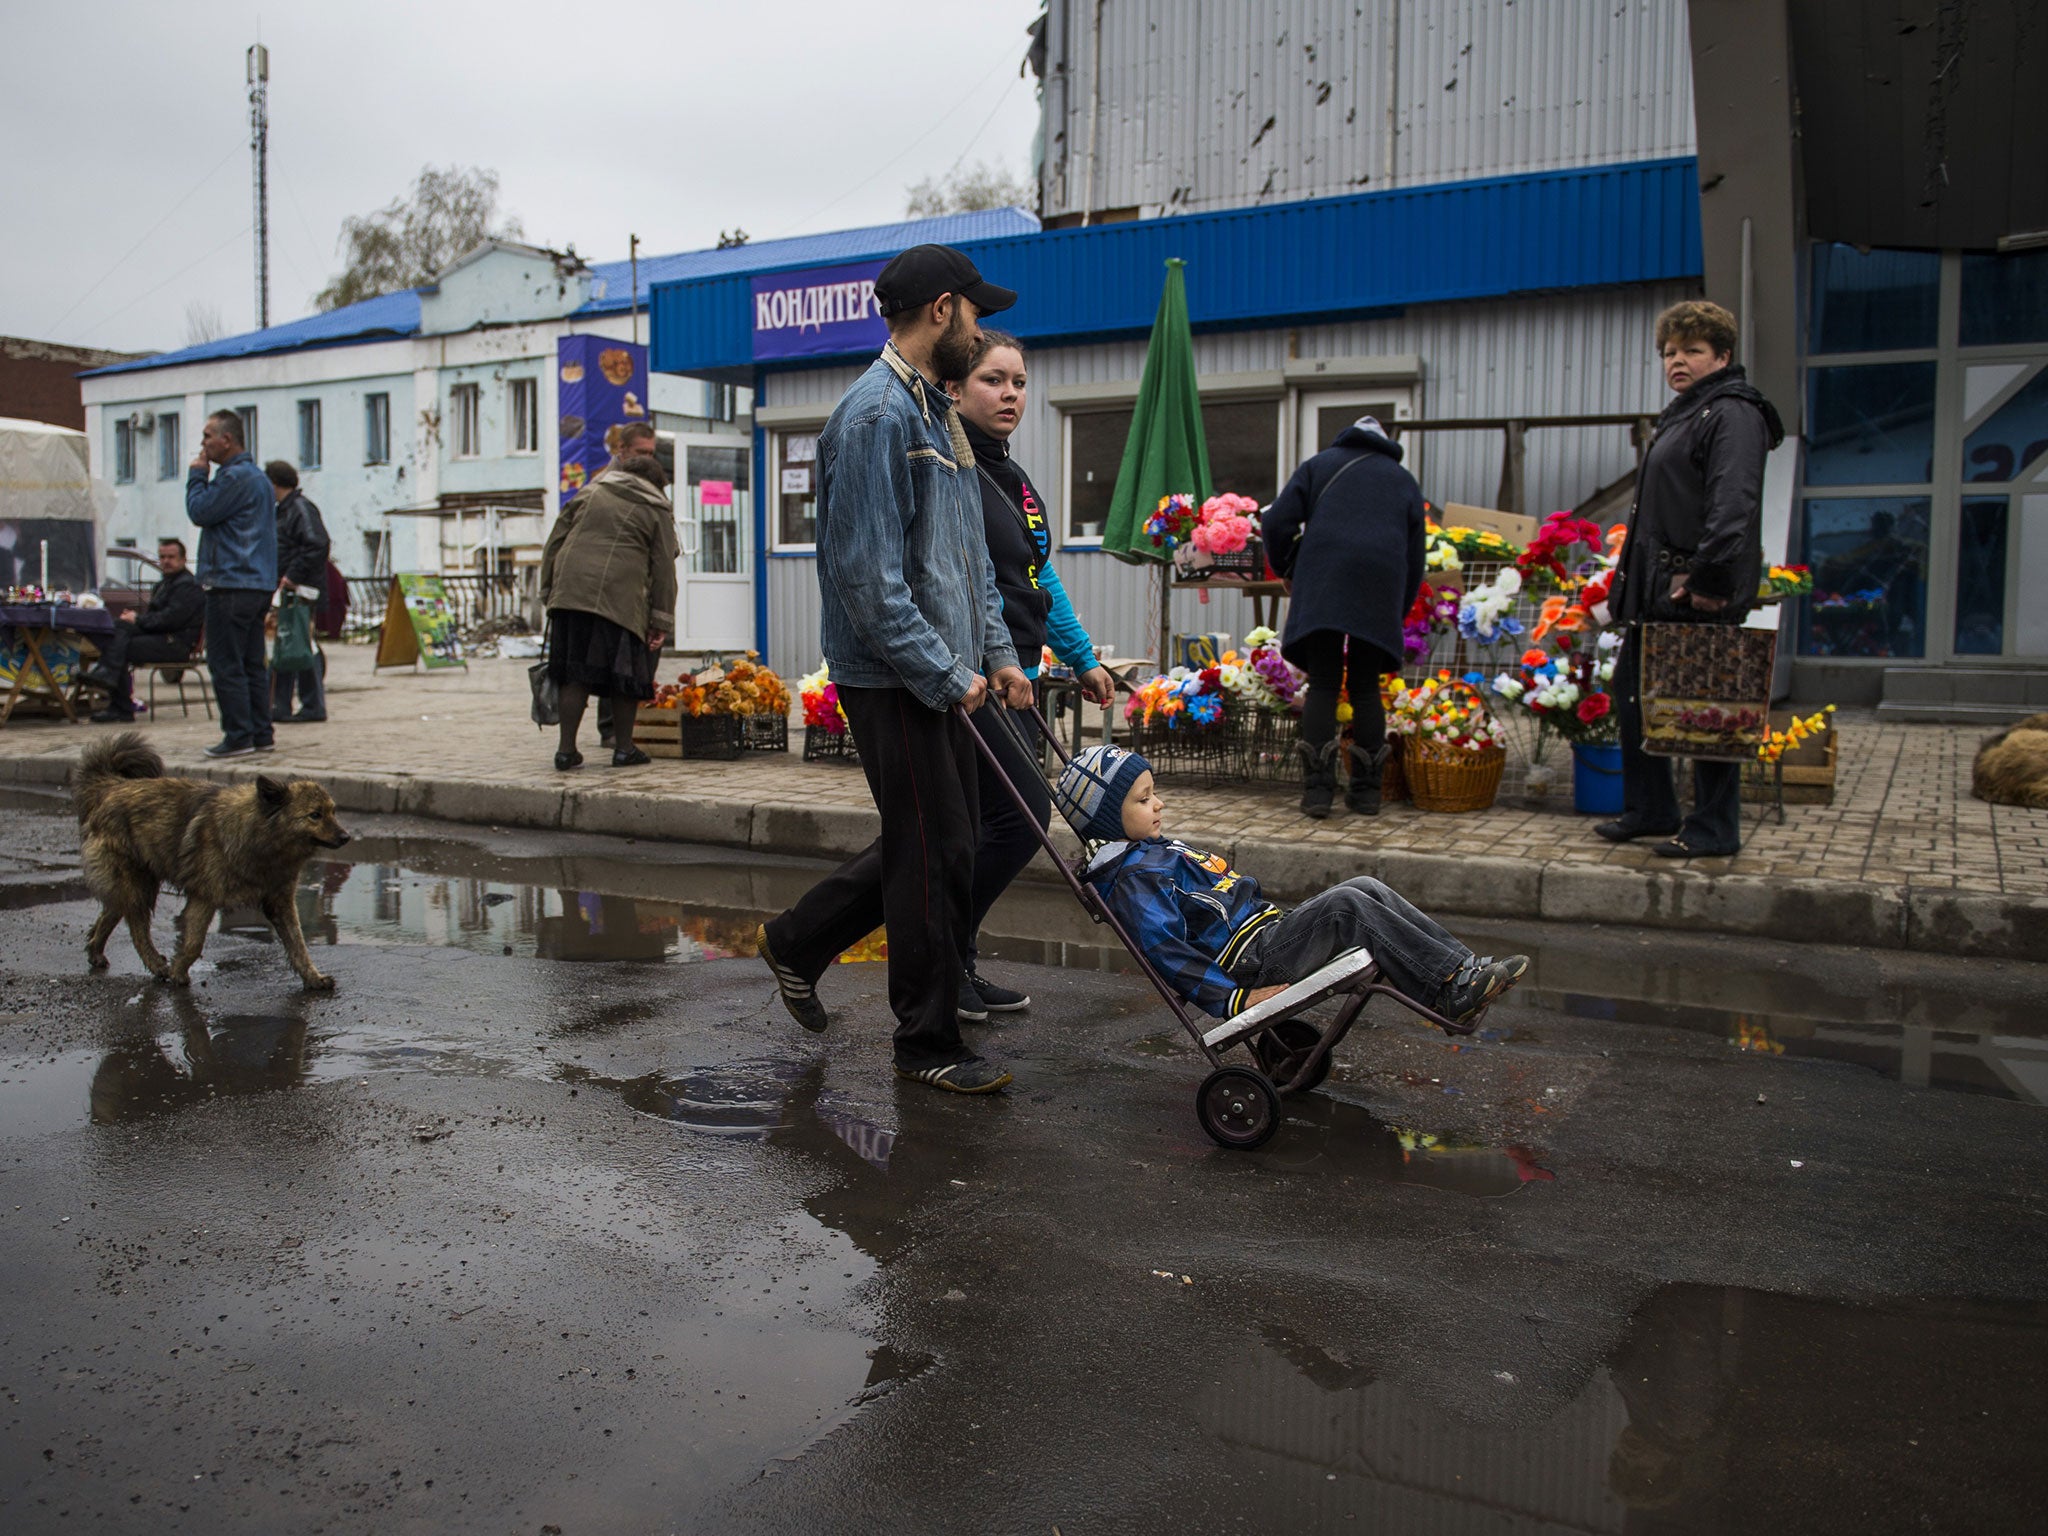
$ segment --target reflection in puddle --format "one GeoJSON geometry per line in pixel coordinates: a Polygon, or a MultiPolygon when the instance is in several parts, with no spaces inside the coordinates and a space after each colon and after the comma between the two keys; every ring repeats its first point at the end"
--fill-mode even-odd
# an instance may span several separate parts
{"type": "Polygon", "coordinates": [[[570,1063],[556,1071],[561,1080],[616,1091],[629,1109],[676,1123],[700,1134],[741,1141],[775,1140],[797,1144],[806,1141],[806,1127],[822,1130],[874,1169],[887,1172],[897,1133],[855,1114],[820,1102],[822,1066],[778,1059],[755,1059],[736,1062],[679,1076],[652,1074],[624,1080],[606,1078],[570,1063]]]}
{"type": "Polygon", "coordinates": [[[2048,1309],[2039,1303],[1938,1302],[1863,1307],[1741,1288],[1672,1285],[1649,1296],[1605,1358],[1584,1361],[1585,1385],[1562,1407],[1544,1408],[1535,1384],[1554,1373],[1569,1332],[1536,1330],[1490,1359],[1455,1366],[1480,1380],[1451,1393],[1391,1383],[1371,1361],[1319,1336],[1314,1321],[1268,1322],[1224,1361],[1195,1408],[1207,1431],[1251,1463],[1272,1530],[1327,1530],[1654,1533],[1659,1536],[1782,1530],[2013,1529],[2012,1511],[2039,1504],[2044,1478],[2031,1434],[1993,1432],[2037,1413],[2039,1383],[2048,1368],[2048,1309]],[[1941,1490],[1942,1512],[1912,1504],[1914,1488],[1941,1490]],[[1437,1402],[1477,1394],[1479,1407],[1459,1415],[1437,1402]],[[1893,1490],[1883,1511],[1870,1502],[1878,1488],[1893,1490]]]}
{"type": "Polygon", "coordinates": [[[298,1086],[307,1079],[307,1023],[301,1018],[228,1014],[210,1022],[191,1017],[180,1031],[175,1053],[155,1034],[141,1034],[121,1042],[106,1053],[95,1072],[90,1085],[90,1110],[93,1123],[113,1124],[174,1112],[211,1098],[272,1092],[298,1086]]]}
{"type": "Polygon", "coordinates": [[[1540,1164],[1540,1151],[1523,1145],[1494,1146],[1452,1136],[1427,1133],[1383,1121],[1360,1106],[1312,1093],[1285,1100],[1283,1133],[1262,1153],[1262,1162],[1271,1170],[1409,1184],[1477,1197],[1511,1195],[1527,1184],[1553,1182],[1556,1175],[1540,1164]]]}

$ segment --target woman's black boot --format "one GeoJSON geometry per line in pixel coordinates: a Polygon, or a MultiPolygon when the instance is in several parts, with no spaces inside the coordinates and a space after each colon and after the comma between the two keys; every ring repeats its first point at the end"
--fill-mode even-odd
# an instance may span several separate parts
{"type": "Polygon", "coordinates": [[[1333,740],[1319,744],[1303,741],[1297,742],[1296,748],[1303,762],[1303,791],[1300,803],[1302,814],[1318,820],[1327,818],[1332,808],[1336,787],[1336,757],[1338,743],[1333,740]]]}
{"type": "Polygon", "coordinates": [[[1376,749],[1368,750],[1354,743],[1349,747],[1350,769],[1346,798],[1347,808],[1358,815],[1375,816],[1381,809],[1384,771],[1392,750],[1391,743],[1384,743],[1376,749]]]}

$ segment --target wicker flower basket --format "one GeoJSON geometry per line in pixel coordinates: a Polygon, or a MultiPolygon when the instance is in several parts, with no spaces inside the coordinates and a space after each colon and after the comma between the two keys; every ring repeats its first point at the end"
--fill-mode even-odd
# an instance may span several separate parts
{"type": "Polygon", "coordinates": [[[1402,737],[1403,766],[1413,804],[1422,811],[1460,813],[1486,809],[1495,802],[1506,760],[1505,748],[1498,746],[1481,751],[1443,745],[1417,736],[1402,737]]]}

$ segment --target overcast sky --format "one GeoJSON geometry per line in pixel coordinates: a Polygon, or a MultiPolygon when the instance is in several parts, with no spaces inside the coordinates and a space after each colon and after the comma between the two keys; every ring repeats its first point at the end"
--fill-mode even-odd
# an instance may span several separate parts
{"type": "Polygon", "coordinates": [[[1026,177],[1037,116],[1034,79],[1017,75],[1040,0],[676,0],[623,12],[525,0],[351,0],[348,4],[94,0],[84,5],[7,6],[8,89],[1,97],[0,334],[136,351],[184,345],[188,302],[216,306],[229,333],[254,327],[253,217],[244,52],[259,36],[270,48],[271,322],[302,316],[338,266],[339,223],[399,196],[425,163],[488,167],[501,175],[501,210],[519,217],[529,239],[601,260],[624,258],[630,232],[653,254],[704,247],[737,225],[758,239],[886,222],[902,217],[907,184],[982,159],[1026,177]]]}

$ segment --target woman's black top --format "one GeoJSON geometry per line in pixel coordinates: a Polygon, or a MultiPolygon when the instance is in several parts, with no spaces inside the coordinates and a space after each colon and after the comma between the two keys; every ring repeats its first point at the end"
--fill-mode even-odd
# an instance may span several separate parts
{"type": "Polygon", "coordinates": [[[1039,573],[1050,545],[1042,500],[1011,455],[1007,443],[962,420],[975,454],[987,542],[1004,608],[1004,618],[1021,665],[1036,668],[1046,642],[1050,595],[1039,585],[1039,573]]]}

